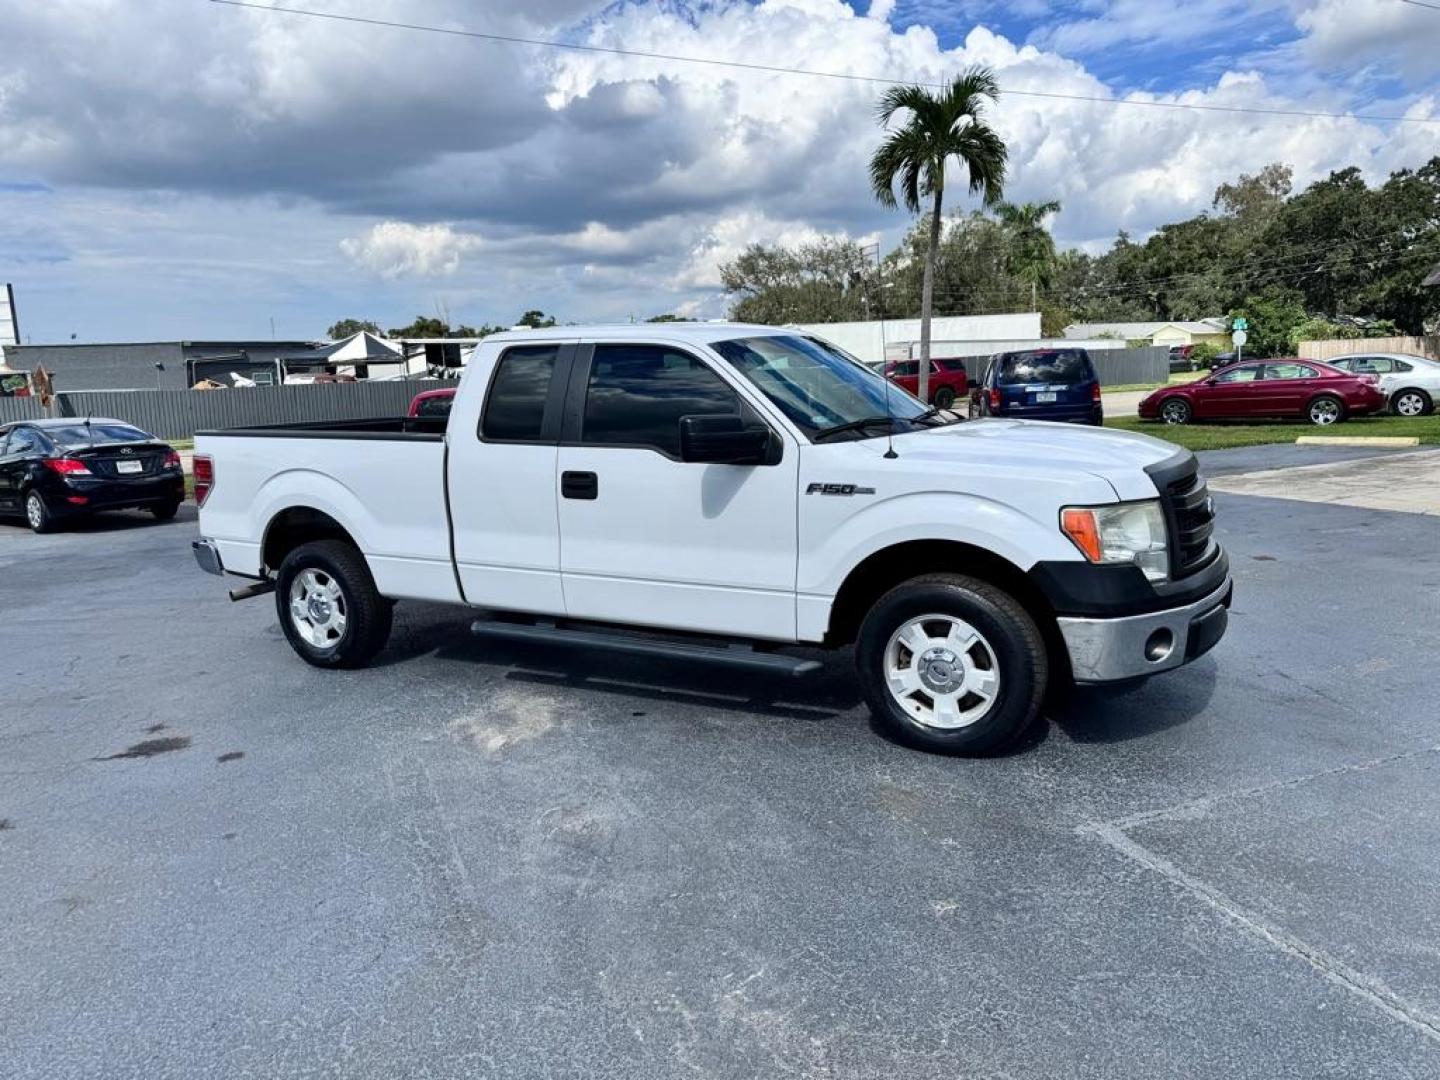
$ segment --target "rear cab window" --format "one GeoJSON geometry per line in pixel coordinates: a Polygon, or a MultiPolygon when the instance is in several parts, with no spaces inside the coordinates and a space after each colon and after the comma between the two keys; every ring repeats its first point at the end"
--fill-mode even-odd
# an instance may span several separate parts
{"type": "Polygon", "coordinates": [[[487,441],[506,442],[545,442],[545,417],[562,345],[547,344],[510,347],[499,358],[488,390],[480,427],[481,437],[487,441]]]}

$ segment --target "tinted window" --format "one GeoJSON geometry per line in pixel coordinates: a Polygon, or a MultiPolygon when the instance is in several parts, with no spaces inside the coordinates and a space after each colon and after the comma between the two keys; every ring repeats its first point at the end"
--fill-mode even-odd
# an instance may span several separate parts
{"type": "MultiPolygon", "coordinates": [[[[501,356],[489,390],[482,420],[482,433],[485,438],[498,441],[534,441],[541,438],[545,406],[558,358],[559,345],[512,347],[501,356]]],[[[438,415],[421,410],[421,415],[438,415]]],[[[448,414],[449,401],[444,405],[448,414]]]]}
{"type": "Polygon", "coordinates": [[[1393,361],[1395,371],[1400,372],[1409,372],[1413,371],[1413,365],[1405,361],[1399,360],[1393,361]]]}
{"type": "Polygon", "coordinates": [[[150,441],[153,437],[139,429],[124,424],[104,423],[97,422],[89,425],[80,424],[49,428],[48,433],[51,439],[59,445],[68,446],[79,446],[94,443],[150,441]]]}
{"type": "Polygon", "coordinates": [[[1092,380],[1094,375],[1087,355],[1079,350],[1041,350],[1006,354],[1000,357],[999,383],[1009,385],[1040,383],[1071,383],[1092,380]]]}
{"type": "Polygon", "coordinates": [[[448,417],[453,403],[453,397],[449,395],[443,395],[430,398],[423,398],[417,406],[417,416],[425,418],[448,417]]]}
{"type": "Polygon", "coordinates": [[[1282,380],[1315,378],[1318,374],[1315,369],[1301,364],[1289,363],[1266,364],[1264,379],[1269,380],[1282,380]]]}
{"type": "Polygon", "coordinates": [[[10,434],[4,453],[10,455],[32,453],[41,448],[41,442],[31,429],[14,429],[10,434]]]}
{"type": "Polygon", "coordinates": [[[965,370],[965,366],[962,360],[958,359],[941,359],[936,361],[937,369],[949,372],[960,372],[965,370]]]}
{"type": "Polygon", "coordinates": [[[1216,383],[1230,383],[1256,381],[1260,374],[1260,368],[1256,366],[1244,366],[1229,369],[1219,374],[1215,378],[1216,383]]]}
{"type": "Polygon", "coordinates": [[[637,345],[599,345],[595,349],[585,401],[581,440],[588,444],[646,446],[679,458],[679,420],[686,415],[741,414],[739,396],[715,372],[688,354],[661,346],[637,345]]]}
{"type": "Polygon", "coordinates": [[[917,376],[919,367],[918,361],[908,361],[895,364],[891,375],[902,377],[917,376]]]}

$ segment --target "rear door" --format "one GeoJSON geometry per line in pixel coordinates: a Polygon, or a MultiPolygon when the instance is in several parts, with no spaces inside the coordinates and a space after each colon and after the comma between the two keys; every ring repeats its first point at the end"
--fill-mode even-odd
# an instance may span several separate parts
{"type": "Polygon", "coordinates": [[[1293,362],[1266,363],[1261,383],[1258,388],[1264,409],[1268,415],[1298,415],[1302,413],[1310,397],[1315,391],[1319,374],[1317,370],[1307,365],[1293,362]]]}
{"type": "Polygon", "coordinates": [[[567,611],[572,617],[783,640],[794,640],[798,454],[796,445],[762,415],[737,377],[709,357],[687,347],[642,343],[599,343],[580,350],[572,377],[554,485],[559,489],[561,562],[567,611]],[[765,424],[785,446],[778,463],[761,465],[707,464],[680,460],[679,420],[688,415],[739,415],[749,424],[765,424]]]}
{"type": "Polygon", "coordinates": [[[484,397],[473,403],[469,391],[457,398],[447,429],[447,488],[456,572],[468,604],[544,614],[563,614],[555,476],[564,392],[575,350],[575,342],[556,340],[502,345],[489,365],[477,349],[478,366],[466,376],[483,381],[484,397]]]}

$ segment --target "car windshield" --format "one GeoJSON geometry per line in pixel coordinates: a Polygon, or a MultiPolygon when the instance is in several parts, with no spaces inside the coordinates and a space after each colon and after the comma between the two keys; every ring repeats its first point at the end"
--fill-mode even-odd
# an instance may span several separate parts
{"type": "Polygon", "coordinates": [[[45,433],[58,445],[72,447],[100,443],[150,441],[154,437],[138,429],[127,425],[115,423],[95,423],[88,425],[82,423],[69,426],[46,428],[45,433]]]}
{"type": "Polygon", "coordinates": [[[857,438],[884,435],[888,416],[902,422],[895,425],[900,431],[928,423],[929,411],[914,397],[836,347],[810,337],[779,335],[750,337],[714,343],[711,347],[756,387],[810,438],[828,429],[876,418],[875,426],[865,426],[851,433],[857,438]]]}
{"type": "Polygon", "coordinates": [[[1083,352],[1076,350],[1046,350],[1003,354],[998,382],[1008,385],[1040,383],[1070,383],[1089,380],[1092,376],[1087,356],[1083,352]]]}

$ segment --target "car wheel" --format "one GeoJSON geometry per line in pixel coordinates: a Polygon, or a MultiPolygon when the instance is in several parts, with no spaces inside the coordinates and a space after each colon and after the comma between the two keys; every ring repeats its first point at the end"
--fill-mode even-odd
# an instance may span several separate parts
{"type": "Polygon", "coordinates": [[[159,521],[170,521],[177,515],[180,503],[176,502],[168,502],[161,504],[155,505],[150,508],[152,515],[159,521]]]}
{"type": "Polygon", "coordinates": [[[954,404],[955,396],[953,389],[949,387],[942,387],[936,391],[933,404],[940,409],[949,409],[954,404]]]}
{"type": "Polygon", "coordinates": [[[1193,414],[1192,408],[1188,402],[1181,398],[1173,397],[1165,400],[1161,405],[1159,411],[1160,419],[1168,425],[1182,425],[1190,422],[1193,414]]]}
{"type": "Polygon", "coordinates": [[[1397,415],[1407,417],[1415,417],[1428,414],[1433,407],[1431,399],[1423,390],[1415,389],[1406,389],[1398,392],[1392,396],[1390,402],[1392,411],[1397,415]]]}
{"type": "Polygon", "coordinates": [[[34,533],[41,534],[49,532],[54,528],[54,519],[43,498],[38,492],[32,490],[26,495],[24,504],[26,521],[34,533]]]}
{"type": "Polygon", "coordinates": [[[1039,711],[1049,675],[1045,644],[1033,619],[1010,595],[986,582],[960,575],[941,574],[918,577],[893,588],[876,603],[862,623],[856,646],[856,662],[862,686],[878,728],[897,741],[920,750],[948,754],[981,754],[1001,750],[1014,742],[1033,722],[1039,711]]]}
{"type": "Polygon", "coordinates": [[[1345,415],[1343,403],[1337,398],[1327,395],[1322,395],[1312,400],[1308,406],[1306,415],[1312,424],[1319,426],[1329,426],[1343,420],[1345,415]]]}
{"type": "Polygon", "coordinates": [[[363,666],[386,645],[392,625],[392,604],[379,594],[364,558],[354,546],[343,541],[327,540],[301,545],[284,558],[277,574],[275,595],[278,616],[288,641],[299,655],[311,665],[329,668],[351,668],[363,666]]]}

